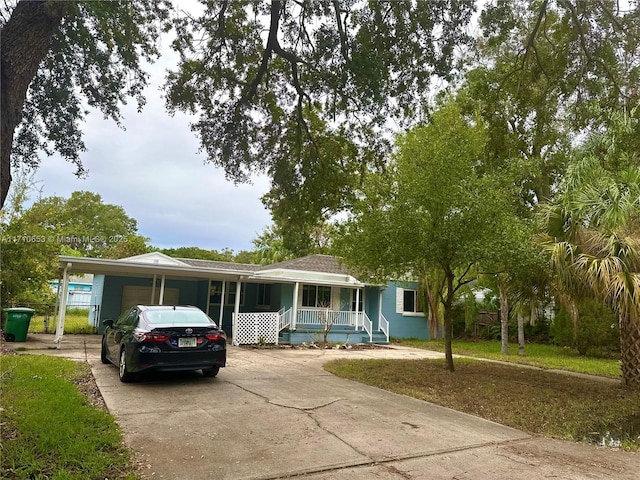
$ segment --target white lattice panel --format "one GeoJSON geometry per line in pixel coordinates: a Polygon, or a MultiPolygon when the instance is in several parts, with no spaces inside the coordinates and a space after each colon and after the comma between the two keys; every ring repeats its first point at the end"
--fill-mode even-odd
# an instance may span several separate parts
{"type": "Polygon", "coordinates": [[[275,312],[262,312],[260,313],[240,313],[237,319],[233,335],[234,341],[237,345],[264,343],[273,344],[277,343],[278,335],[278,323],[279,315],[275,312]]]}

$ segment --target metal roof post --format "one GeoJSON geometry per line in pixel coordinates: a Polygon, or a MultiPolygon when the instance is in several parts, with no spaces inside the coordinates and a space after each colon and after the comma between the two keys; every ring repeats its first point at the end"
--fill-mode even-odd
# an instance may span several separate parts
{"type": "Polygon", "coordinates": [[[72,266],[72,263],[67,263],[63,273],[63,279],[62,294],[60,298],[60,307],[58,311],[58,318],[56,332],[56,336],[54,341],[57,345],[57,349],[60,349],[64,330],[64,323],[66,311],[67,301],[67,294],[69,278],[69,270],[72,266]]]}

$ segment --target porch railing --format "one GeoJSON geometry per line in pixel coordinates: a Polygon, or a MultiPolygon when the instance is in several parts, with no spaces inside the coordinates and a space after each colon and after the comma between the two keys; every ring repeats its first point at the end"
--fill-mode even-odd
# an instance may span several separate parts
{"type": "Polygon", "coordinates": [[[312,325],[335,326],[356,326],[355,312],[347,311],[340,311],[325,309],[299,309],[296,321],[297,325],[312,325]]]}
{"type": "Polygon", "coordinates": [[[292,312],[290,308],[286,310],[283,307],[278,313],[279,319],[279,323],[278,332],[281,332],[282,330],[291,326],[291,322],[292,312]]]}
{"type": "Polygon", "coordinates": [[[369,342],[372,342],[373,338],[373,326],[372,322],[366,313],[367,312],[358,312],[358,315],[362,321],[362,324],[363,328],[368,335],[369,337],[369,342]]]}
{"type": "Polygon", "coordinates": [[[389,323],[385,316],[381,313],[380,312],[379,321],[379,330],[383,332],[386,336],[386,341],[389,342],[389,323]]]}

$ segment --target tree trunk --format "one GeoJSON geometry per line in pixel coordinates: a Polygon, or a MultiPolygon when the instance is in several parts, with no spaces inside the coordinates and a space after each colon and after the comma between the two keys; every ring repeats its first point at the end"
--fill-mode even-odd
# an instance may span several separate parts
{"type": "Polygon", "coordinates": [[[446,271],[445,277],[447,293],[446,294],[446,298],[443,303],[444,309],[445,348],[446,369],[452,372],[455,371],[452,353],[452,339],[453,311],[452,307],[454,294],[453,289],[453,272],[449,271],[446,271]]]}
{"type": "Polygon", "coordinates": [[[517,318],[518,322],[518,355],[523,356],[525,355],[525,345],[524,322],[524,316],[519,313],[517,318]]]}
{"type": "Polygon", "coordinates": [[[569,301],[569,311],[572,322],[573,328],[573,334],[572,338],[574,347],[576,345],[578,332],[579,328],[579,313],[578,308],[574,300],[569,301]]]}
{"type": "Polygon", "coordinates": [[[437,292],[432,291],[428,278],[425,275],[423,282],[429,311],[428,314],[430,329],[430,338],[433,339],[441,338],[440,325],[440,320],[438,314],[438,307],[437,292]]]}
{"type": "Polygon", "coordinates": [[[536,303],[535,301],[531,301],[531,308],[529,321],[529,325],[534,327],[537,323],[537,312],[536,303]]]}
{"type": "Polygon", "coordinates": [[[28,88],[35,76],[41,62],[50,48],[54,37],[59,29],[62,19],[72,6],[73,2],[59,1],[20,1],[14,9],[9,20],[0,31],[0,79],[1,83],[0,112],[0,207],[4,206],[11,182],[11,155],[14,133],[21,120],[23,108],[28,88]]]}
{"type": "Polygon", "coordinates": [[[620,335],[621,357],[621,363],[623,382],[625,386],[636,391],[640,391],[640,318],[634,317],[628,314],[620,315],[620,335]]]}
{"type": "Polygon", "coordinates": [[[508,353],[508,301],[505,288],[502,282],[499,282],[500,308],[501,334],[501,348],[502,354],[507,355],[508,353]]]}

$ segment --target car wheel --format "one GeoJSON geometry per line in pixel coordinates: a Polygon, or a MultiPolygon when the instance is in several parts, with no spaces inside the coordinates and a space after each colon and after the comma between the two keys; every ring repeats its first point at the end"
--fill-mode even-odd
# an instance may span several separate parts
{"type": "Polygon", "coordinates": [[[109,364],[110,362],[108,358],[107,357],[107,350],[105,345],[105,341],[104,336],[101,343],[101,362],[104,364],[109,364]]]}
{"type": "Polygon", "coordinates": [[[213,368],[202,369],[202,373],[204,377],[216,377],[219,372],[220,368],[221,367],[211,367],[213,368]]]}
{"type": "Polygon", "coordinates": [[[129,372],[127,367],[126,360],[126,351],[124,347],[123,347],[120,354],[119,371],[119,376],[120,380],[124,383],[131,382],[133,379],[133,374],[129,372]]]}

